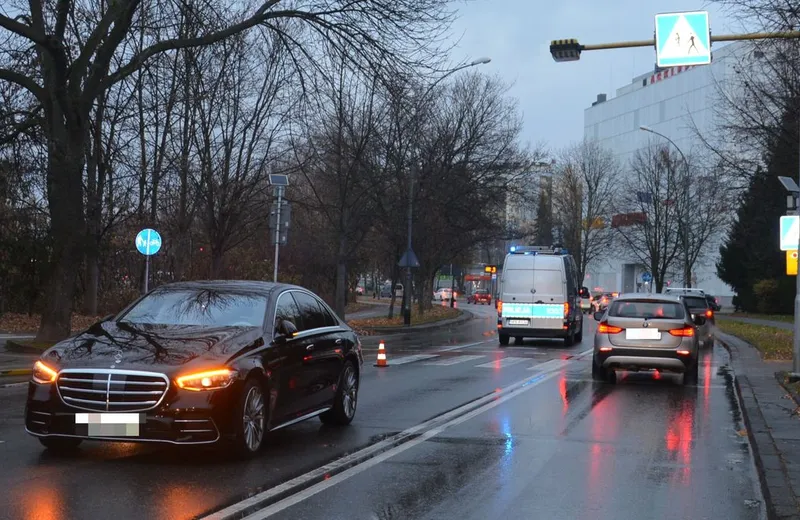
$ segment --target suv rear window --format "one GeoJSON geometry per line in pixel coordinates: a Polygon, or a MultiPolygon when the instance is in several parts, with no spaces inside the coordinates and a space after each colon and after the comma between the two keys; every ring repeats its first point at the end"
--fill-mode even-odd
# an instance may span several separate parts
{"type": "Polygon", "coordinates": [[[682,298],[686,304],[690,308],[700,308],[707,309],[708,303],[705,297],[687,296],[682,296],[682,298]]]}
{"type": "Polygon", "coordinates": [[[627,300],[621,301],[617,300],[612,303],[608,311],[608,316],[613,317],[638,318],[684,319],[685,313],[681,305],[677,303],[668,301],[636,300],[627,300]]]}

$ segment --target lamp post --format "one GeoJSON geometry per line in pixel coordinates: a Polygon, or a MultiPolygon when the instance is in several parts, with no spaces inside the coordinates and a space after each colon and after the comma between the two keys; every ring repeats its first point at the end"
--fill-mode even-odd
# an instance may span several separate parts
{"type": "MultiPolygon", "coordinates": [[[[688,162],[686,157],[679,146],[669,137],[661,133],[656,131],[645,125],[640,125],[640,130],[654,134],[666,140],[673,145],[680,155],[683,161],[684,167],[688,172],[688,162]]],[[[686,259],[686,252],[684,252],[684,282],[685,286],[692,287],[691,273],[687,266],[688,262],[686,259]]],[[[678,224],[681,229],[680,234],[685,248],[687,239],[684,218],[687,215],[679,215],[679,219],[678,224]]],[[[683,210],[686,210],[687,202],[685,198],[687,195],[686,185],[684,184],[683,194],[684,198],[683,204],[684,206],[683,210]]],[[[685,180],[685,182],[688,182],[688,174],[685,180]]]]}
{"type": "MultiPolygon", "coordinates": [[[[417,165],[415,160],[410,172],[407,211],[407,248],[398,265],[406,268],[406,282],[403,293],[404,307],[404,326],[411,326],[412,275],[412,267],[417,267],[419,264],[416,256],[412,248],[413,220],[413,205],[414,183],[417,165]]],[[[414,108],[414,116],[411,120],[413,121],[417,119],[419,109],[425,99],[441,81],[453,74],[461,70],[475,66],[489,63],[491,59],[487,57],[482,57],[471,62],[454,68],[448,71],[432,83],[424,92],[417,102],[414,108]]]]}

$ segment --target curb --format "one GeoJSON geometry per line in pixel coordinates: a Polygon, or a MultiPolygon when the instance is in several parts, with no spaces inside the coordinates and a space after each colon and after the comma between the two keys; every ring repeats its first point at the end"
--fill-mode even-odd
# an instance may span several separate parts
{"type": "Polygon", "coordinates": [[[0,370],[0,377],[15,376],[24,376],[29,375],[33,372],[31,368],[16,368],[14,369],[10,369],[0,370]]]}
{"type": "Polygon", "coordinates": [[[366,329],[373,335],[390,335],[421,331],[428,331],[462,323],[468,321],[475,316],[469,311],[464,309],[460,309],[461,315],[455,318],[417,325],[396,327],[375,327],[366,329]]]}
{"type": "MultiPolygon", "coordinates": [[[[751,413],[746,404],[745,396],[740,383],[740,379],[747,381],[747,376],[739,373],[734,369],[733,385],[738,400],[744,426],[747,432],[748,441],[750,446],[764,504],[767,520],[785,520],[786,517],[778,514],[766,475],[766,470],[763,459],[762,450],[778,452],[771,434],[768,429],[760,409],[757,404],[754,413],[755,417],[751,417],[751,413]],[[760,446],[755,434],[754,419],[762,424],[761,431],[767,431],[771,445],[760,446]]],[[[727,342],[716,335],[716,339],[730,355],[732,364],[735,357],[733,350],[727,342]]],[[[758,402],[751,388],[750,388],[751,401],[758,402]]]]}
{"type": "Polygon", "coordinates": [[[5,343],[6,349],[10,352],[28,354],[36,354],[40,355],[47,349],[41,349],[24,345],[12,340],[7,340],[5,343]]]}

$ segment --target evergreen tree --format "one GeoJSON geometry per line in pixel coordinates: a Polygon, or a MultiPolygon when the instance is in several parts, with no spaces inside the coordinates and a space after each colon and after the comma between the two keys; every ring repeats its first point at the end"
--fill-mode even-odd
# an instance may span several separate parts
{"type": "Polygon", "coordinates": [[[785,275],[785,254],[779,248],[779,220],[786,211],[786,194],[777,177],[784,176],[796,178],[798,173],[798,148],[797,119],[791,112],[783,116],[780,130],[766,154],[767,170],[758,169],[752,177],[747,189],[742,195],[735,222],[730,229],[726,242],[721,247],[716,269],[720,278],[731,286],[738,295],[737,302],[745,311],[776,312],[791,313],[793,305],[795,277],[785,275]]]}

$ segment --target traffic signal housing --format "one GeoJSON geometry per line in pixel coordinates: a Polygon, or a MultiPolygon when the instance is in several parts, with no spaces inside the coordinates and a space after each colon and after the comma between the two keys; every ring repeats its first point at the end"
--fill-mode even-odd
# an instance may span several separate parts
{"type": "Polygon", "coordinates": [[[550,51],[554,61],[560,62],[579,61],[582,48],[577,39],[561,39],[551,41],[550,51]]]}

